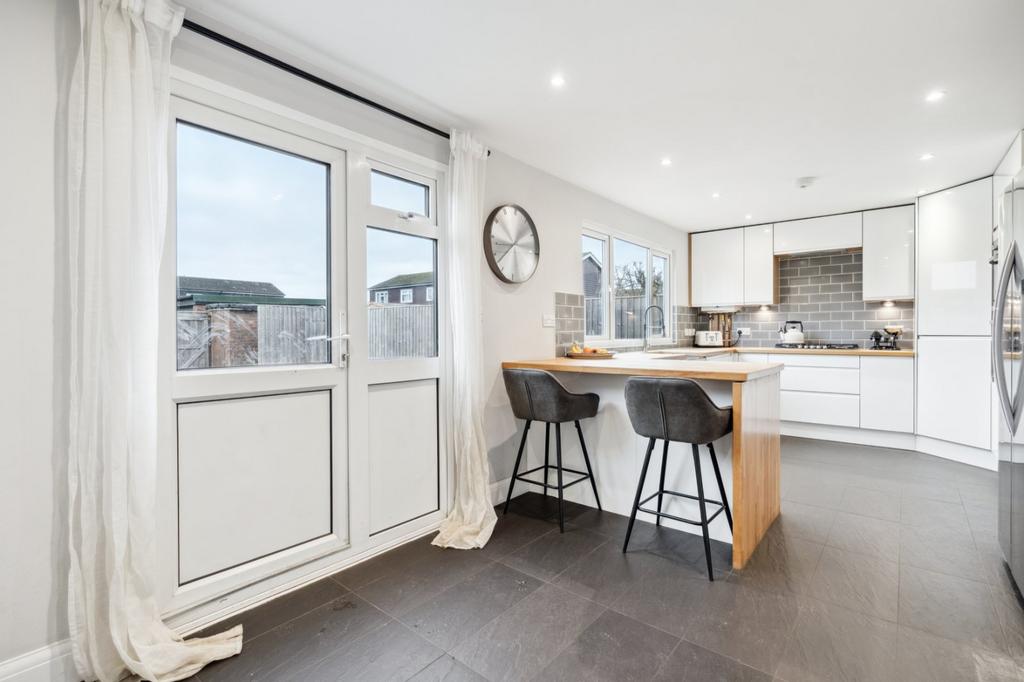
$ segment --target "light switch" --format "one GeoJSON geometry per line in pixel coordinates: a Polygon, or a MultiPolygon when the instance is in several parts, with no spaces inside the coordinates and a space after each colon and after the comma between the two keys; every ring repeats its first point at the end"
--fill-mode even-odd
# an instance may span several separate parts
{"type": "Polygon", "coordinates": [[[550,313],[546,313],[542,315],[542,327],[547,328],[555,328],[555,315],[550,313]]]}

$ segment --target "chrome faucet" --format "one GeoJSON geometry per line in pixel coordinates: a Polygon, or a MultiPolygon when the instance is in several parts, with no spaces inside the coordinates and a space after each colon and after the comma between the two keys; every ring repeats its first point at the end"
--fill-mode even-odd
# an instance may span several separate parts
{"type": "Polygon", "coordinates": [[[664,335],[665,318],[663,309],[659,306],[655,305],[650,305],[645,310],[643,316],[643,352],[648,352],[649,348],[648,333],[649,326],[648,323],[648,313],[653,309],[657,309],[661,315],[662,329],[664,335]]]}

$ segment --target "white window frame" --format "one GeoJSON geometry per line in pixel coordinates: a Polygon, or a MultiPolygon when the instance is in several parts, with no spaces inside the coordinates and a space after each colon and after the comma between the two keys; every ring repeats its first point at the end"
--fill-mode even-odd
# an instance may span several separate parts
{"type": "Polygon", "coordinates": [[[425,299],[428,303],[434,301],[434,286],[427,286],[425,294],[425,299]]]}
{"type": "Polygon", "coordinates": [[[412,288],[404,288],[400,290],[400,303],[405,304],[412,304],[414,297],[412,288]]]}
{"type": "Polygon", "coordinates": [[[388,304],[389,292],[386,290],[383,291],[376,291],[374,295],[374,302],[377,304],[388,304]]]}
{"type": "MultiPolygon", "coordinates": [[[[654,257],[663,257],[666,261],[664,292],[664,334],[651,334],[647,337],[667,343],[674,340],[674,327],[672,323],[673,283],[673,252],[659,245],[625,232],[610,229],[595,223],[585,222],[580,236],[587,236],[604,242],[605,262],[603,267],[602,296],[605,312],[604,331],[603,335],[585,335],[585,340],[619,346],[642,346],[643,339],[618,338],[614,336],[613,311],[614,294],[611,277],[615,266],[614,239],[626,241],[641,247],[647,250],[646,267],[648,278],[645,309],[649,306],[652,296],[650,282],[654,257]]],[[[579,279],[582,285],[582,269],[579,279]]],[[[584,330],[586,330],[586,319],[584,319],[584,330]]]]}

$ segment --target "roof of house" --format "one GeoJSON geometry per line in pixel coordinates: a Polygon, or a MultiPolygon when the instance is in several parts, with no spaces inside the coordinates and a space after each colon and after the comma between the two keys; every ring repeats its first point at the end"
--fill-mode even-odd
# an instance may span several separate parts
{"type": "Polygon", "coordinates": [[[243,296],[283,297],[286,295],[272,283],[266,282],[198,277],[179,276],[177,280],[178,288],[178,296],[185,296],[198,293],[203,294],[209,294],[243,296]]]}
{"type": "Polygon", "coordinates": [[[428,272],[414,273],[400,275],[390,278],[370,287],[370,290],[427,285],[433,285],[434,281],[434,273],[431,271],[428,272]]]}

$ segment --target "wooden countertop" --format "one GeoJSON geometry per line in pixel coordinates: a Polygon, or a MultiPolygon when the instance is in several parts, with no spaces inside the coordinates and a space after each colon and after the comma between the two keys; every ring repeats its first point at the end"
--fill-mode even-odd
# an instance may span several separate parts
{"type": "Polygon", "coordinates": [[[770,347],[747,347],[735,348],[730,349],[736,352],[780,354],[821,355],[837,355],[883,357],[915,357],[915,350],[872,350],[863,348],[853,349],[797,349],[770,347]]]}
{"type": "Polygon", "coordinates": [[[557,372],[700,379],[736,382],[744,382],[779,373],[783,367],[782,363],[761,363],[703,360],[679,360],[642,356],[638,353],[627,353],[615,358],[600,360],[557,358],[532,360],[507,361],[502,363],[502,369],[536,369],[557,372]]]}

